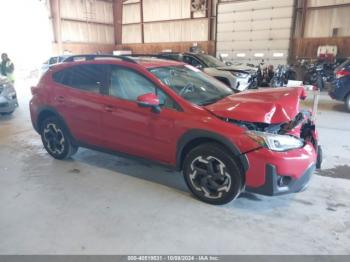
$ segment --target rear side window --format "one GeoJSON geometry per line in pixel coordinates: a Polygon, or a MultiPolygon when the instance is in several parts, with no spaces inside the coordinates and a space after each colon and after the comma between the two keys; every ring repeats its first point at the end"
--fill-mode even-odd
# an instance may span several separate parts
{"type": "Polygon", "coordinates": [[[192,57],[188,56],[184,56],[184,62],[191,65],[195,67],[201,66],[201,63],[196,59],[192,57]]]}
{"type": "Polygon", "coordinates": [[[53,80],[58,83],[74,88],[85,91],[96,93],[100,93],[106,85],[106,75],[107,69],[105,65],[81,65],[77,66],[74,66],[55,73],[53,76],[53,80]]]}

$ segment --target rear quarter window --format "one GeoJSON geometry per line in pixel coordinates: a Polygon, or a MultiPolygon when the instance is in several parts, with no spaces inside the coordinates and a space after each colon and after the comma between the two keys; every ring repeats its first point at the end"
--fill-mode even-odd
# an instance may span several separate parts
{"type": "Polygon", "coordinates": [[[71,67],[57,72],[53,74],[53,80],[57,83],[70,87],[81,90],[96,93],[100,93],[102,88],[106,86],[106,79],[107,65],[93,65],[80,65],[71,67]]]}

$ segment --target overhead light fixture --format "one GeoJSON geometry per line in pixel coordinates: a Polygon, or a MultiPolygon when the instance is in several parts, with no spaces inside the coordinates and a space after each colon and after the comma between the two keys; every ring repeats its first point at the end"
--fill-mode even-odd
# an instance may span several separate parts
{"type": "Polygon", "coordinates": [[[255,53],[254,56],[257,57],[264,57],[264,53],[255,53]]]}
{"type": "Polygon", "coordinates": [[[273,57],[283,57],[284,55],[284,53],[273,53],[273,57]]]}
{"type": "Polygon", "coordinates": [[[246,54],[244,53],[237,53],[236,56],[239,57],[246,57],[246,54]]]}
{"type": "Polygon", "coordinates": [[[225,58],[226,58],[230,55],[226,54],[220,54],[220,57],[225,58]]]}

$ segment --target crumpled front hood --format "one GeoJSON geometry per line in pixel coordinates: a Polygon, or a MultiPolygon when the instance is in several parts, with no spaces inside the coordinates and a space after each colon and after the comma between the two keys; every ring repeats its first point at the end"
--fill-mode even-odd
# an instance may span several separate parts
{"type": "Polygon", "coordinates": [[[293,88],[277,88],[254,91],[249,91],[232,95],[221,100],[214,104],[209,105],[205,107],[208,110],[219,117],[232,119],[242,121],[271,124],[277,124],[291,121],[300,112],[299,107],[300,99],[305,99],[306,95],[305,90],[301,87],[293,88]]]}

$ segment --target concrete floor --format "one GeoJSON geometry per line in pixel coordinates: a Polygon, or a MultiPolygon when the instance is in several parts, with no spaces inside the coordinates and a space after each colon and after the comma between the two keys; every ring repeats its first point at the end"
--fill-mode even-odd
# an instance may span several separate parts
{"type": "Polygon", "coordinates": [[[224,206],[210,206],[194,199],[186,188],[181,175],[150,164],[121,158],[89,150],[81,149],[70,161],[58,161],[51,158],[44,150],[39,137],[31,128],[28,111],[29,82],[18,82],[17,87],[20,98],[20,107],[12,117],[0,117],[0,254],[193,254],[197,253],[216,254],[350,254],[350,114],[344,112],[342,104],[330,100],[326,94],[322,95],[318,123],[318,127],[325,153],[324,170],[314,177],[307,191],[297,194],[272,198],[245,193],[238,200],[224,206]]]}

